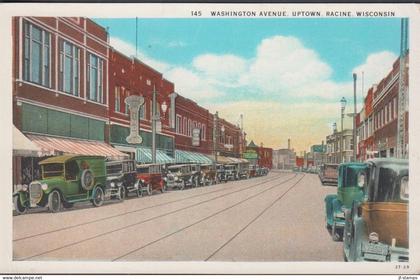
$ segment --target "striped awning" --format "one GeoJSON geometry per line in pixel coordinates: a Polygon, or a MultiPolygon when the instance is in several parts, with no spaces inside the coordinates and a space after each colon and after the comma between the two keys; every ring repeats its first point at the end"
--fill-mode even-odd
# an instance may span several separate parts
{"type": "Polygon", "coordinates": [[[194,152],[184,151],[180,150],[176,150],[175,153],[175,157],[176,163],[192,163],[207,164],[211,164],[214,162],[209,157],[203,154],[194,152]]]}
{"type": "Polygon", "coordinates": [[[31,134],[25,135],[38,146],[42,149],[43,153],[48,151],[50,155],[60,155],[65,153],[83,155],[95,155],[107,157],[111,159],[123,159],[129,156],[125,154],[112,147],[104,142],[76,139],[61,138],[48,136],[31,134]]]}
{"type": "MultiPolygon", "coordinates": [[[[139,163],[152,163],[152,152],[150,148],[140,147],[142,148],[137,148],[136,157],[136,161],[139,163]]],[[[168,156],[164,151],[160,150],[156,150],[156,162],[159,163],[174,163],[175,161],[172,157],[168,156]]]]}
{"type": "MultiPolygon", "coordinates": [[[[245,159],[232,157],[228,157],[219,155],[218,157],[217,155],[217,163],[222,164],[230,164],[245,163],[249,163],[249,161],[245,159]]],[[[214,156],[209,156],[213,159],[214,159],[214,156]]]]}
{"type": "Polygon", "coordinates": [[[42,151],[43,150],[31,141],[18,129],[14,126],[13,127],[13,155],[18,156],[27,156],[38,157],[43,155],[42,151]]]}

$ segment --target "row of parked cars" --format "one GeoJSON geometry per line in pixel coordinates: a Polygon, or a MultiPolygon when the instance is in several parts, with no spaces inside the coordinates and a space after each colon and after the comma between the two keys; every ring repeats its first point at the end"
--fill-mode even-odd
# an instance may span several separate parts
{"type": "Polygon", "coordinates": [[[246,179],[253,177],[267,175],[268,169],[242,162],[233,164],[170,164],[144,164],[138,165],[134,160],[106,161],[105,157],[96,156],[65,155],[48,158],[40,162],[41,172],[41,179],[30,183],[29,186],[23,185],[13,193],[14,208],[18,214],[24,214],[29,208],[46,207],[52,212],[57,212],[63,208],[71,208],[75,203],[90,201],[95,206],[101,206],[105,200],[113,199],[122,200],[129,196],[135,196],[140,197],[146,194],[150,195],[155,191],[165,192],[168,188],[181,190],[188,187],[206,186],[233,180],[246,179]]]}
{"type": "MultiPolygon", "coordinates": [[[[343,241],[343,253],[345,261],[392,261],[405,262],[409,260],[408,249],[408,213],[409,191],[409,169],[408,160],[389,158],[370,159],[365,162],[350,162],[337,165],[336,174],[337,193],[325,196],[326,225],[334,241],[343,241]]],[[[326,175],[321,174],[320,178],[326,175]]]]}

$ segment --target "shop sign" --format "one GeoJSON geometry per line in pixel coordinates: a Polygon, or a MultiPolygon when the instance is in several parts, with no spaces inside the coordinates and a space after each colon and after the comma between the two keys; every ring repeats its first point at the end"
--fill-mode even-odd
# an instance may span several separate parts
{"type": "Polygon", "coordinates": [[[192,131],[192,146],[200,146],[200,138],[201,130],[198,128],[194,128],[192,131]]]}
{"type": "Polygon", "coordinates": [[[138,115],[140,106],[144,103],[144,98],[141,96],[133,95],[131,96],[130,96],[125,99],[125,103],[129,106],[130,116],[130,134],[126,138],[127,143],[132,144],[138,144],[142,143],[142,139],[140,135],[139,134],[139,119],[138,115]]]}
{"type": "Polygon", "coordinates": [[[257,155],[256,151],[252,150],[245,150],[247,151],[243,153],[243,158],[248,159],[258,159],[258,153],[257,155]]]}

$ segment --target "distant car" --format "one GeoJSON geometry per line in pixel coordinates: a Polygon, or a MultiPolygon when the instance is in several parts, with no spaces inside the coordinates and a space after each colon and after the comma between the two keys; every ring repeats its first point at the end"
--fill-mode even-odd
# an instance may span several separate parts
{"type": "Polygon", "coordinates": [[[320,180],[323,186],[324,185],[337,185],[338,177],[338,164],[334,164],[326,163],[322,165],[319,175],[320,180]]]}
{"type": "Polygon", "coordinates": [[[257,175],[257,166],[255,165],[249,165],[249,177],[256,177],[257,175]]]}
{"type": "Polygon", "coordinates": [[[17,213],[21,214],[25,213],[27,209],[38,207],[48,207],[50,212],[59,212],[63,205],[66,209],[72,207],[74,203],[78,202],[91,201],[94,206],[100,206],[103,204],[105,197],[106,175],[105,158],[98,156],[65,155],[48,158],[40,162],[41,170],[41,180],[31,182],[28,188],[22,188],[13,194],[14,205],[17,213]]]}
{"type": "Polygon", "coordinates": [[[153,191],[161,191],[162,193],[166,191],[166,184],[163,178],[162,173],[162,164],[143,164],[141,165],[137,165],[136,169],[137,175],[137,184],[140,191],[140,195],[147,193],[148,195],[152,195],[153,191]]]}
{"type": "Polygon", "coordinates": [[[200,185],[204,186],[208,185],[212,185],[216,183],[217,182],[216,173],[216,169],[215,169],[213,164],[204,164],[200,165],[200,185]]]}
{"type": "Polygon", "coordinates": [[[167,168],[167,173],[165,178],[166,186],[169,188],[177,188],[181,190],[187,187],[199,187],[199,166],[196,164],[178,164],[176,165],[172,165],[167,168]]]}
{"type": "Polygon", "coordinates": [[[225,173],[224,165],[222,164],[217,164],[216,167],[216,173],[217,183],[223,182],[227,182],[226,171],[225,173]]]}
{"type": "Polygon", "coordinates": [[[106,183],[107,191],[112,198],[123,199],[130,193],[134,193],[138,196],[140,196],[139,189],[136,183],[136,177],[137,173],[135,167],[137,163],[133,160],[117,160],[115,161],[110,161],[106,162],[107,179],[106,183]]]}
{"type": "Polygon", "coordinates": [[[351,208],[353,201],[360,201],[363,196],[363,192],[366,182],[368,176],[367,171],[368,173],[367,163],[351,162],[349,163],[344,163],[339,165],[339,173],[337,193],[328,195],[324,198],[325,203],[326,225],[327,229],[331,230],[331,236],[334,241],[338,241],[342,240],[345,221],[344,212],[351,208]]]}
{"type": "Polygon", "coordinates": [[[344,241],[343,248],[345,261],[356,261],[405,262],[409,261],[408,215],[409,189],[409,167],[408,160],[400,159],[379,158],[366,161],[369,171],[369,176],[362,201],[354,201],[351,210],[347,211],[345,215],[344,241]]]}
{"type": "Polygon", "coordinates": [[[249,162],[240,162],[242,163],[237,163],[238,177],[240,179],[248,179],[250,176],[249,166],[249,162]]]}
{"type": "Polygon", "coordinates": [[[238,168],[237,164],[226,164],[225,166],[224,164],[225,180],[230,181],[237,180],[239,179],[238,172],[238,168]]]}

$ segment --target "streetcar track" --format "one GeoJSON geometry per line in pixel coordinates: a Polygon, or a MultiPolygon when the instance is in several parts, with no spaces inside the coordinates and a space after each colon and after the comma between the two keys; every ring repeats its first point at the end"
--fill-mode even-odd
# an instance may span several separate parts
{"type": "Polygon", "coordinates": [[[269,209],[273,206],[279,201],[291,190],[305,177],[304,173],[303,176],[295,183],[290,187],[287,190],[287,191],[282,194],[278,197],[268,206],[255,217],[247,224],[240,230],[229,239],[211,254],[203,261],[208,261],[214,256],[221,250],[234,240],[237,236],[243,232],[252,224],[258,219],[269,209]]]}
{"type": "MultiPolygon", "coordinates": [[[[179,202],[198,197],[223,191],[227,189],[223,188],[221,189],[212,191],[194,195],[186,197],[180,199],[176,199],[171,201],[157,204],[125,212],[105,217],[98,219],[85,222],[49,231],[35,234],[13,239],[13,242],[17,242],[31,238],[37,237],[53,233],[71,229],[103,221],[119,217],[146,210],[151,209],[162,206],[169,205],[174,203],[179,202]]],[[[243,189],[237,190],[238,191],[246,190],[252,187],[255,187],[275,180],[283,176],[282,174],[267,180],[243,189]]]]}
{"type": "MultiPolygon", "coordinates": [[[[293,179],[298,175],[294,173],[294,176],[288,179],[266,189],[256,194],[250,196],[226,208],[224,208],[195,222],[187,226],[181,228],[175,231],[155,240],[148,243],[140,247],[130,251],[118,257],[111,260],[113,262],[132,254],[141,250],[147,247],[163,240],[171,236],[183,231],[196,225],[202,222],[212,218],[218,215],[219,214],[231,209],[251,199],[261,195],[262,194],[279,186],[293,179]]],[[[292,186],[294,186],[299,182],[306,176],[304,175],[292,186]]],[[[291,188],[290,188],[285,192],[287,193],[291,188]]]]}
{"type": "MultiPolygon", "coordinates": [[[[78,241],[73,242],[59,247],[38,253],[33,255],[18,259],[18,261],[22,261],[26,260],[43,255],[79,244],[113,233],[133,227],[147,222],[167,216],[202,204],[236,193],[258,186],[265,183],[273,181],[274,180],[264,182],[242,189],[238,190],[225,194],[220,195],[194,204],[165,213],[131,224],[116,229],[101,233],[85,239],[78,241]]],[[[285,180],[280,183],[258,193],[256,194],[258,195],[289,181],[295,178],[298,174],[294,174],[292,177],[285,180]]],[[[282,176],[278,176],[277,179],[282,176]]]]}

